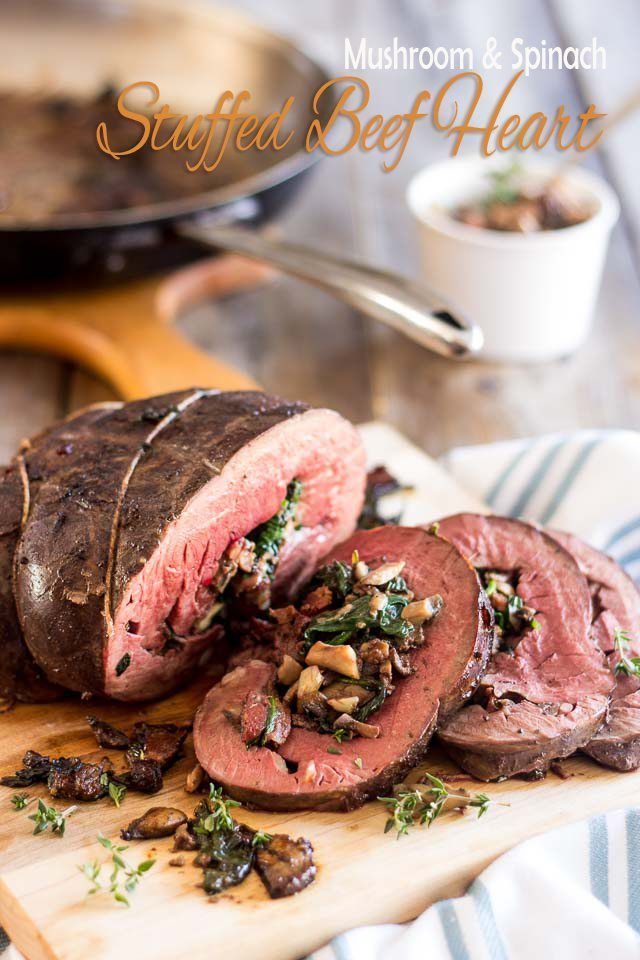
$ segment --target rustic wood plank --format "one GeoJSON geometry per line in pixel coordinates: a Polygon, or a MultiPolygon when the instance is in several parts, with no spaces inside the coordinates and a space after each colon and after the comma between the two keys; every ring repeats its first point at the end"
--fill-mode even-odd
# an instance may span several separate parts
{"type": "Polygon", "coordinates": [[[66,367],[67,377],[67,385],[65,399],[65,405],[68,412],[76,410],[91,404],[116,399],[114,391],[106,384],[82,369],[71,367],[66,367]]]}

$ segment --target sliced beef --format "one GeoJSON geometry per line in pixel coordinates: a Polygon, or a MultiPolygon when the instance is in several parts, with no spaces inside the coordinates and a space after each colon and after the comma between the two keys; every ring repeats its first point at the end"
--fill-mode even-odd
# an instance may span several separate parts
{"type": "Polygon", "coordinates": [[[265,846],[258,846],[255,855],[255,866],[271,898],[275,899],[290,896],[299,892],[312,883],[316,875],[316,867],[313,861],[313,848],[310,842],[304,838],[294,839],[287,835],[274,835],[265,846]]]}
{"type": "MultiPolygon", "coordinates": [[[[614,560],[572,535],[553,531],[550,535],[560,542],[573,556],[589,583],[593,604],[593,632],[595,640],[606,655],[612,672],[620,659],[620,649],[616,650],[616,633],[621,631],[630,640],[626,654],[629,658],[640,656],[640,593],[633,582],[614,560]]],[[[614,674],[616,683],[610,706],[608,720],[582,750],[605,766],[624,771],[636,769],[640,766],[640,678],[620,672],[614,674]]]]}
{"type": "Polygon", "coordinates": [[[495,653],[483,678],[478,701],[462,709],[439,730],[440,740],[463,769],[482,780],[546,770],[552,760],[563,757],[588,744],[605,718],[614,680],[591,636],[591,599],[587,582],[570,554],[546,533],[522,521],[474,514],[460,514],[440,521],[439,532],[461,550],[478,569],[515,574],[517,594],[526,606],[535,609],[535,625],[525,630],[512,651],[495,653]]]}
{"type": "MultiPolygon", "coordinates": [[[[83,410],[30,441],[24,442],[18,455],[9,466],[0,469],[0,696],[31,702],[47,702],[62,696],[65,691],[48,680],[31,655],[23,639],[15,605],[13,585],[14,577],[13,570],[16,547],[28,516],[30,504],[43,478],[75,455],[73,439],[93,422],[103,409],[116,409],[119,404],[103,404],[83,410]]],[[[62,512],[57,520],[59,524],[65,522],[62,512]]]]}
{"type": "Polygon", "coordinates": [[[41,480],[16,552],[15,597],[27,647],[50,680],[72,689],[128,700],[149,699],[167,693],[191,674],[221,630],[206,620],[212,605],[212,586],[226,548],[277,513],[293,478],[303,485],[297,516],[300,526],[283,545],[273,589],[285,597],[310,575],[322,553],[353,530],[362,503],[365,480],[363,449],[356,430],[334,411],[312,409],[255,392],[223,393],[195,390],[132,403],[101,413],[81,439],[73,442],[74,456],[41,480]]]}
{"type": "Polygon", "coordinates": [[[424,629],[424,643],[408,654],[415,672],[399,681],[395,690],[369,720],[381,728],[378,739],[357,738],[337,744],[332,735],[296,726],[278,750],[258,746],[247,748],[237,721],[248,696],[273,689],[275,664],[254,659],[236,668],[209,692],[194,721],[194,743],[198,760],[210,776],[234,797],[265,808],[288,810],[304,808],[350,809],[386,791],[424,756],[434,728],[462,704],[474,689],[488,656],[492,633],[492,613],[475,573],[452,544],[423,530],[391,526],[358,533],[331,553],[329,559],[350,562],[354,548],[371,569],[385,561],[407,561],[402,574],[411,590],[419,597],[441,594],[444,602],[439,616],[424,629]]]}

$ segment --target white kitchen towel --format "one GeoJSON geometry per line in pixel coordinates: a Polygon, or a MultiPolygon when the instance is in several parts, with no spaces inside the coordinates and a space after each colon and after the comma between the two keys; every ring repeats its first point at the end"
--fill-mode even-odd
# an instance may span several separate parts
{"type": "Polygon", "coordinates": [[[534,520],[544,525],[578,534],[594,546],[612,555],[636,581],[640,580],[640,433],[632,431],[593,431],[568,434],[553,434],[530,440],[521,440],[455,449],[442,458],[442,463],[459,483],[484,502],[492,512],[534,520]]]}
{"type": "MultiPolygon", "coordinates": [[[[610,813],[533,838],[499,858],[473,882],[464,897],[438,902],[410,924],[361,927],[339,937],[308,960],[538,960],[542,958],[640,960],[640,808],[610,813]]],[[[454,449],[441,460],[460,486],[495,513],[517,516],[575,533],[614,556],[638,582],[640,578],[640,434],[630,431],[586,431],[454,449]]]]}
{"type": "Polygon", "coordinates": [[[565,960],[639,960],[640,945],[640,808],[606,814],[532,838],[498,859],[472,883],[465,897],[437,902],[411,924],[363,927],[336,938],[330,945],[314,953],[309,960],[533,960],[561,958],[565,960]]]}

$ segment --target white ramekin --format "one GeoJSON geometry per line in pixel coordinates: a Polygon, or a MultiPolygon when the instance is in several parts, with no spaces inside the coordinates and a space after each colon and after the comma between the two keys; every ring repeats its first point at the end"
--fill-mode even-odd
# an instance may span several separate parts
{"type": "MultiPolygon", "coordinates": [[[[593,215],[584,223],[557,230],[526,234],[491,231],[457,222],[447,212],[487,190],[486,175],[492,164],[510,161],[457,157],[426,167],[412,179],[407,190],[407,202],[419,226],[422,254],[422,276],[431,287],[483,329],[485,346],[481,355],[486,359],[531,362],[544,361],[568,355],[579,347],[587,337],[600,282],[610,233],[619,215],[619,202],[614,192],[602,179],[579,168],[567,168],[566,181],[593,209],[593,215]]],[[[536,160],[523,163],[523,171],[537,178],[557,171],[557,164],[536,160]]]]}

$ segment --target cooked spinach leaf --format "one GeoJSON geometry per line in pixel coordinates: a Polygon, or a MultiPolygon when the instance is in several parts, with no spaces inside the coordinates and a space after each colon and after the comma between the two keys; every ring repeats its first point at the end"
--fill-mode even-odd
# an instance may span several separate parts
{"type": "Polygon", "coordinates": [[[323,585],[327,586],[331,590],[334,600],[342,602],[351,591],[353,587],[353,567],[349,564],[339,561],[335,561],[322,567],[316,573],[313,580],[312,587],[323,585]]]}
{"type": "Polygon", "coordinates": [[[118,677],[122,675],[130,665],[131,661],[131,657],[129,653],[125,653],[122,657],[118,662],[115,668],[115,672],[118,677]]]}
{"type": "Polygon", "coordinates": [[[295,478],[287,487],[286,495],[277,513],[270,519],[250,533],[249,537],[255,544],[255,553],[257,557],[266,557],[270,567],[274,567],[278,557],[279,551],[285,537],[285,532],[289,522],[295,518],[296,510],[302,494],[302,482],[295,478]]]}
{"type": "Polygon", "coordinates": [[[307,651],[318,640],[331,645],[338,645],[352,642],[356,639],[363,640],[373,633],[392,638],[407,638],[415,629],[409,621],[402,619],[402,611],[408,602],[408,598],[395,594],[390,594],[383,610],[371,610],[370,596],[366,594],[349,602],[339,610],[321,613],[310,622],[303,633],[303,652],[307,651]]]}

